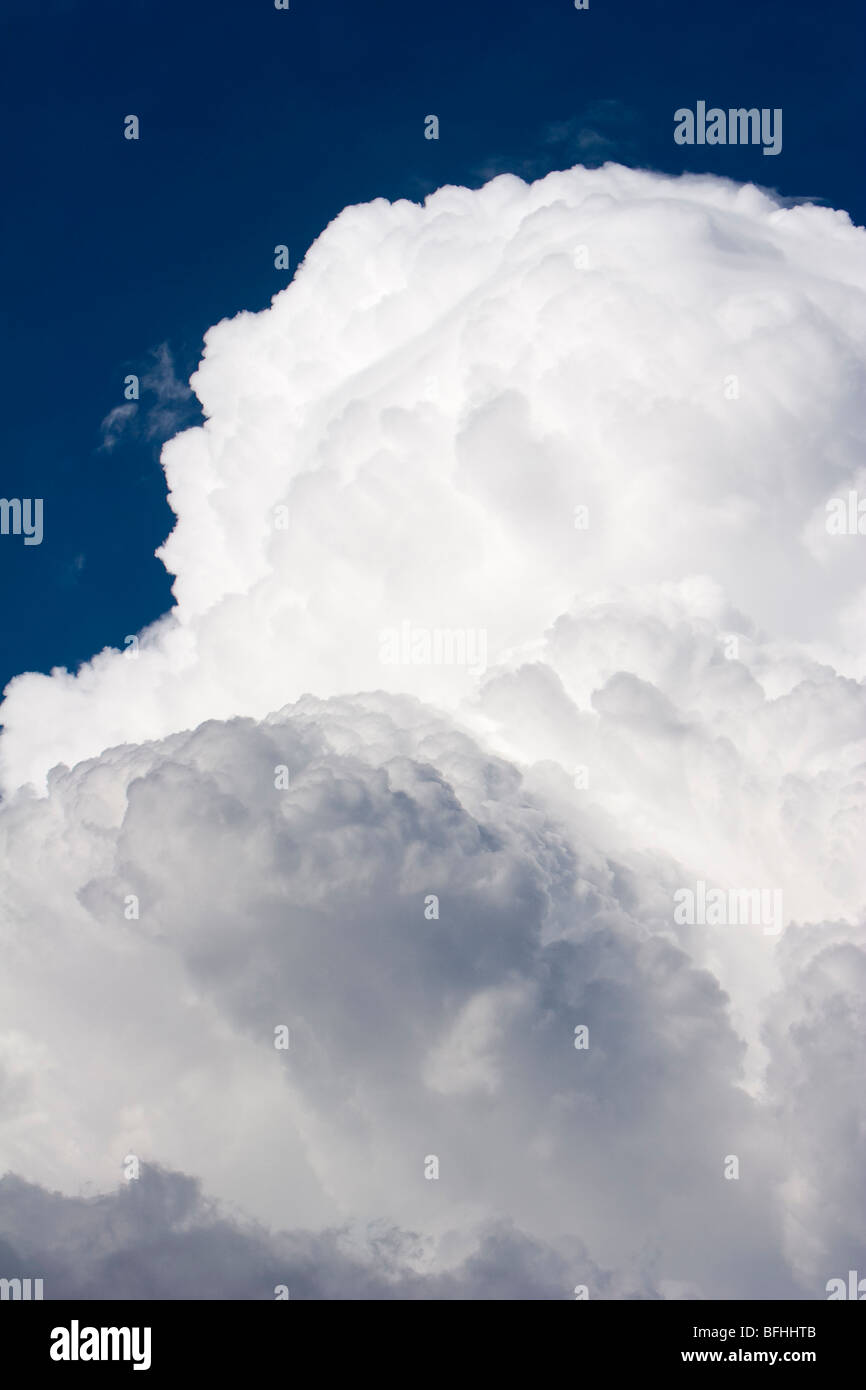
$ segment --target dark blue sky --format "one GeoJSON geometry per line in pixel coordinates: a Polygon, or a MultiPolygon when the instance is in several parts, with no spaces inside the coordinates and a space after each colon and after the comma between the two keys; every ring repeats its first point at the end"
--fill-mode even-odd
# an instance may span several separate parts
{"type": "Polygon", "coordinates": [[[21,670],[71,667],[151,621],[171,605],[169,578],[152,553],[173,524],[158,458],[161,441],[198,416],[144,388],[138,421],[105,450],[100,423],[123,399],[123,376],[151,372],[164,344],[183,382],[194,368],[207,326],[242,309],[263,309],[288,278],[274,267],[273,247],[285,242],[295,267],[310,243],[343,206],[377,197],[419,199],[444,182],[478,185],[501,170],[534,178],[554,168],[611,159],[668,172],[710,171],[845,208],[864,223],[864,10],[852,0],[820,5],[757,0],[689,6],[632,0],[590,0],[590,10],[577,13],[571,0],[436,0],[435,5],[396,0],[292,0],[288,13],[259,0],[0,0],[3,96],[4,386],[0,496],[45,498],[43,544],[26,548],[21,537],[0,536],[0,581],[4,598],[0,684],[21,670]],[[701,100],[720,105],[783,108],[784,150],[774,158],[751,146],[683,147],[673,143],[673,111],[701,100]],[[142,122],[139,142],[123,139],[123,118],[133,112],[142,122]],[[431,112],[442,121],[439,142],[424,140],[423,120],[431,112]]]}

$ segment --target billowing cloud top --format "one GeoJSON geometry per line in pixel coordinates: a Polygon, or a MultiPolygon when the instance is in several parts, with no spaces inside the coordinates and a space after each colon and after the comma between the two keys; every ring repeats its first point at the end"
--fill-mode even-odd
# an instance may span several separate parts
{"type": "MultiPolygon", "coordinates": [[[[168,1169],[146,1188],[172,1241],[172,1193],[183,1191],[196,1241],[217,1251],[243,1239],[257,1273],[244,1295],[268,1297],[274,1268],[300,1260],[312,1297],[356,1285],[380,1296],[566,1296],[578,1284],[603,1297],[822,1297],[825,1280],[866,1262],[863,1114],[856,1073],[864,1036],[865,762],[862,535],[828,525],[828,505],[863,490],[866,235],[838,211],[782,206],[760,191],[710,178],[674,180],[610,166],[438,191],[423,207],[379,201],[342,212],[268,311],[217,325],[193,382],[208,421],[170,441],[162,454],[177,525],[160,553],[175,578],[176,607],[128,652],[104,651],[78,673],[18,676],[2,704],[0,847],[4,978],[0,1046],[3,1150],[14,1173],[67,1194],[57,1223],[104,1222],[106,1207],[74,1207],[83,1182],[110,1188],[127,1153],[168,1169]],[[283,1236],[248,1233],[202,1210],[180,1173],[283,1236]],[[704,912],[708,892],[724,899],[724,921],[704,912]],[[753,920],[730,916],[756,890],[753,920]]],[[[40,1199],[17,1179],[0,1191],[0,1212],[28,1203],[13,1248],[45,1251],[40,1199]]],[[[134,1246],[139,1198],[117,1197],[134,1246]]]]}
{"type": "Polygon", "coordinates": [[[313,245],[291,284],[264,313],[241,315],[210,330],[193,384],[208,419],[166,445],[163,459],[177,525],[159,554],[175,578],[176,609],[142,636],[138,659],[106,650],[77,675],[23,676],[12,682],[3,705],[2,774],[6,790],[118,743],[160,737],[210,717],[261,716],[299,697],[386,687],[453,705],[471,692],[474,673],[464,665],[390,663],[383,632],[402,627],[485,635],[487,666],[540,637],[576,596],[617,584],[644,586],[709,574],[755,623],[818,644],[845,639],[863,601],[859,551],[823,530],[825,501],[855,486],[865,464],[862,395],[866,318],[864,236],[843,214],[809,206],[783,209],[759,191],[710,178],[671,179],[611,166],[556,173],[530,186],[504,175],[478,191],[444,187],[422,206],[381,201],[346,209],[313,245]]]}

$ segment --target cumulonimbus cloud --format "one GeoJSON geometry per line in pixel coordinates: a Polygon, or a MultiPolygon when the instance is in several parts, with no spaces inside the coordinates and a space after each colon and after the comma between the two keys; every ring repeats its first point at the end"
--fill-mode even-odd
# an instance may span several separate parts
{"type": "Polygon", "coordinates": [[[327,1233],[352,1227],[365,1277],[386,1297],[365,1234],[378,1221],[393,1235],[392,1282],[416,1296],[482,1296],[510,1239],[544,1272],[516,1280],[530,1296],[555,1297],[560,1276],[609,1297],[812,1297],[864,1256],[862,1117],[854,1060],[863,1037],[865,750],[859,534],[833,535],[822,524],[827,502],[859,485],[864,427],[866,241],[841,212],[780,206],[761,191],[710,178],[674,180],[609,166],[438,192],[422,206],[379,201],[341,213],[269,310],[212,328],[194,385],[208,420],[162,451],[177,526],[160,553],[175,578],[176,607],[128,653],[106,650],[79,672],[18,676],[2,704],[1,925],[9,978],[0,986],[4,1151],[13,1172],[72,1198],[85,1181],[110,1191],[127,1152],[188,1175],[271,1230],[306,1231],[326,1266],[327,1233]],[[719,924],[674,919],[674,893],[698,884],[781,895],[783,920],[719,924]]]}
{"type": "Polygon", "coordinates": [[[211,329],[193,385],[208,419],[165,445],[163,459],[176,526],[159,554],[175,577],[176,608],[142,636],[138,653],[107,649],[77,674],[21,675],[6,688],[0,761],[6,791],[117,743],[163,736],[211,717],[262,716],[309,691],[323,696],[381,687],[456,706],[477,684],[466,665],[383,663],[382,633],[402,627],[484,635],[488,667],[542,634],[582,594],[616,584],[647,586],[707,574],[752,624],[834,650],[851,674],[861,674],[843,618],[864,601],[856,536],[814,553],[814,516],[858,475],[863,459],[864,235],[841,213],[811,206],[782,208],[758,190],[709,177],[675,179],[609,166],[556,173],[530,185],[503,175],[476,192],[449,186],[419,205],[379,201],[345,210],[313,245],[289,287],[262,314],[242,314],[211,329]]]}

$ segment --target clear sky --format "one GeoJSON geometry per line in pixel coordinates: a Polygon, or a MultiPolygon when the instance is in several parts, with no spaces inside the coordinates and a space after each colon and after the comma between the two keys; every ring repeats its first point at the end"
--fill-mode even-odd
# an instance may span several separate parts
{"type": "Polygon", "coordinates": [[[293,270],[314,238],[345,205],[379,197],[420,199],[445,182],[477,186],[498,171],[534,178],[552,169],[611,160],[668,172],[715,172],[840,207],[864,222],[864,9],[850,0],[824,5],[765,0],[694,6],[597,0],[580,13],[569,0],[439,0],[431,6],[396,1],[294,0],[285,12],[265,0],[4,0],[2,6],[4,310],[6,314],[1,494],[45,499],[45,540],[37,547],[7,536],[0,545],[0,582],[4,598],[0,677],[78,663],[156,618],[171,605],[169,578],[153,553],[173,525],[158,459],[162,440],[199,417],[174,384],[189,379],[207,326],[243,310],[260,310],[288,280],[274,265],[274,245],[288,244],[293,270]],[[780,155],[766,157],[759,146],[684,147],[673,142],[674,110],[697,103],[783,108],[785,137],[780,155]],[[127,372],[146,378],[138,413],[107,447],[102,422],[122,401],[127,372]],[[123,139],[127,114],[140,117],[140,140],[123,139]],[[440,118],[439,141],[423,138],[428,113],[440,118]]]}

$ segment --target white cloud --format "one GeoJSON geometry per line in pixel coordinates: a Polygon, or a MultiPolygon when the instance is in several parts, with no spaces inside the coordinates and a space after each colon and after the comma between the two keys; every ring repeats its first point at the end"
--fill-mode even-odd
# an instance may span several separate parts
{"type": "Polygon", "coordinates": [[[123,435],[135,427],[147,439],[166,439],[182,427],[185,421],[189,421],[194,409],[194,398],[190,387],[177,377],[172,352],[164,342],[151,352],[152,364],[140,375],[139,386],[145,393],[141,411],[137,402],[116,406],[106,415],[101,424],[102,448],[111,451],[123,435]]]}
{"type": "Polygon", "coordinates": [[[320,1259],[330,1231],[386,1223],[402,1278],[460,1279],[473,1260],[488,1282],[550,1290],[583,1258],[603,1296],[822,1296],[824,1281],[862,1257],[862,1216],[841,1156],[863,1122],[852,1063],[861,1029],[866,740],[858,616],[866,599],[849,539],[818,536],[821,507],[860,476],[865,417],[856,384],[866,348],[866,241],[840,212],[779,206],[763,193],[710,178],[674,180],[610,166],[439,192],[422,207],[378,201],[340,214],[269,311],[216,325],[193,383],[208,419],[162,451],[177,524],[161,553],[175,578],[176,609],[143,634],[137,658],[106,650],[78,673],[17,677],[3,702],[0,921],[8,978],[0,985],[2,1140],[12,1170],[72,1197],[89,1180],[109,1190],[128,1151],[195,1178],[272,1230],[309,1228],[320,1259]],[[787,933],[674,924],[673,892],[696,882],[783,890],[787,933]],[[459,647],[484,634],[490,665],[381,663],[381,632],[404,624],[459,647]],[[509,1239],[530,1253],[516,1282],[495,1267],[509,1239]],[[292,1030],[287,1054],[272,1047],[277,1024],[292,1030]],[[424,1180],[424,1156],[440,1158],[440,1179],[424,1180]],[[742,1163],[738,1182],[722,1175],[729,1154],[742,1163]],[[578,1024],[589,1027],[589,1050],[572,1045],[578,1024]]]}
{"type": "Polygon", "coordinates": [[[470,694],[475,681],[464,666],[384,666],[379,659],[379,632],[398,625],[487,632],[489,659],[539,636],[580,593],[618,583],[640,586],[707,574],[754,623],[779,636],[834,646],[841,604],[853,601],[850,545],[818,559],[802,538],[810,516],[862,467],[864,432],[857,373],[866,338],[864,234],[839,213],[813,207],[780,208],[759,191],[707,177],[676,179],[609,166],[552,174],[531,186],[504,175],[477,192],[445,187],[420,206],[381,201],[345,210],[310,249],[293,282],[263,314],[243,314],[208,331],[204,359],[192,381],[208,419],[165,445],[163,459],[178,524],[160,553],[176,578],[173,614],[144,633],[139,661],[105,651],[77,675],[19,676],[3,701],[2,776],[6,789],[119,742],[158,737],[210,717],[262,716],[308,690],[323,695],[383,686],[453,705],[470,694]],[[588,505],[589,529],[575,530],[574,510],[588,505]],[[588,268],[575,267],[576,246],[587,247],[588,268]],[[288,529],[274,527],[279,506],[287,507],[288,529]]]}
{"type": "MultiPolygon", "coordinates": [[[[273,1227],[365,1225],[378,1220],[421,1235],[424,1256],[410,1267],[434,1273],[470,1257],[484,1223],[510,1218],[527,1237],[548,1246],[564,1233],[581,1240],[593,1265],[624,1277],[654,1251],[653,1279],[693,1284],[703,1297],[815,1293],[816,1265],[787,1231],[778,1193],[814,1149],[808,1116],[791,1107],[784,1146],[775,1121],[777,1094],[750,1097],[742,1086],[746,1048],[694,928],[677,941],[670,914],[670,861],[651,851],[609,853],[586,822],[578,833],[512,768],[409,700],[382,695],[302,704],[265,722],[211,723],[151,747],[123,749],[53,778],[49,798],[15,797],[1,816],[5,958],[13,963],[2,984],[9,1099],[2,1132],[11,1170],[74,1195],[86,1180],[110,1188],[128,1152],[197,1174],[210,1192],[273,1227]],[[723,1159],[734,1152],[745,1167],[741,1185],[724,1180],[723,1159]],[[274,1027],[290,1027],[290,1050],[274,1049],[274,1027]],[[439,1181],[423,1178],[428,1154],[441,1161],[439,1181]],[[439,920],[423,915],[428,893],[440,896],[439,920]],[[573,1047],[578,1023],[589,1028],[589,1050],[573,1047]],[[273,786],[278,765],[291,771],[288,789],[273,786]],[[137,921],[123,917],[130,893],[141,906],[137,921]]],[[[844,1215],[827,1193],[798,1214],[815,1249],[824,1252],[844,1215]]],[[[744,961],[765,972],[772,949],[763,935],[747,933],[735,943],[744,961]]],[[[856,1094],[845,1083],[834,1092],[838,1124],[856,1094]]],[[[794,989],[786,1003],[795,1018],[811,1006],[794,989]]]]}
{"type": "Polygon", "coordinates": [[[147,1166],[136,1183],[96,1198],[64,1197],[11,1177],[0,1179],[0,1220],[7,1238],[0,1246],[4,1269],[42,1271],[23,1278],[42,1278],[45,1299],[114,1298],[273,1300],[278,1292],[293,1299],[396,1299],[571,1299],[576,1274],[600,1296],[648,1298],[694,1296],[653,1284],[651,1268],[618,1273],[595,1267],[578,1240],[559,1240],[554,1246],[533,1240],[505,1221],[479,1228],[472,1253],[451,1268],[432,1275],[412,1268],[419,1241],[412,1233],[380,1226],[369,1228],[360,1239],[344,1228],[270,1233],[205,1199],[197,1182],[182,1174],[147,1166]]]}

